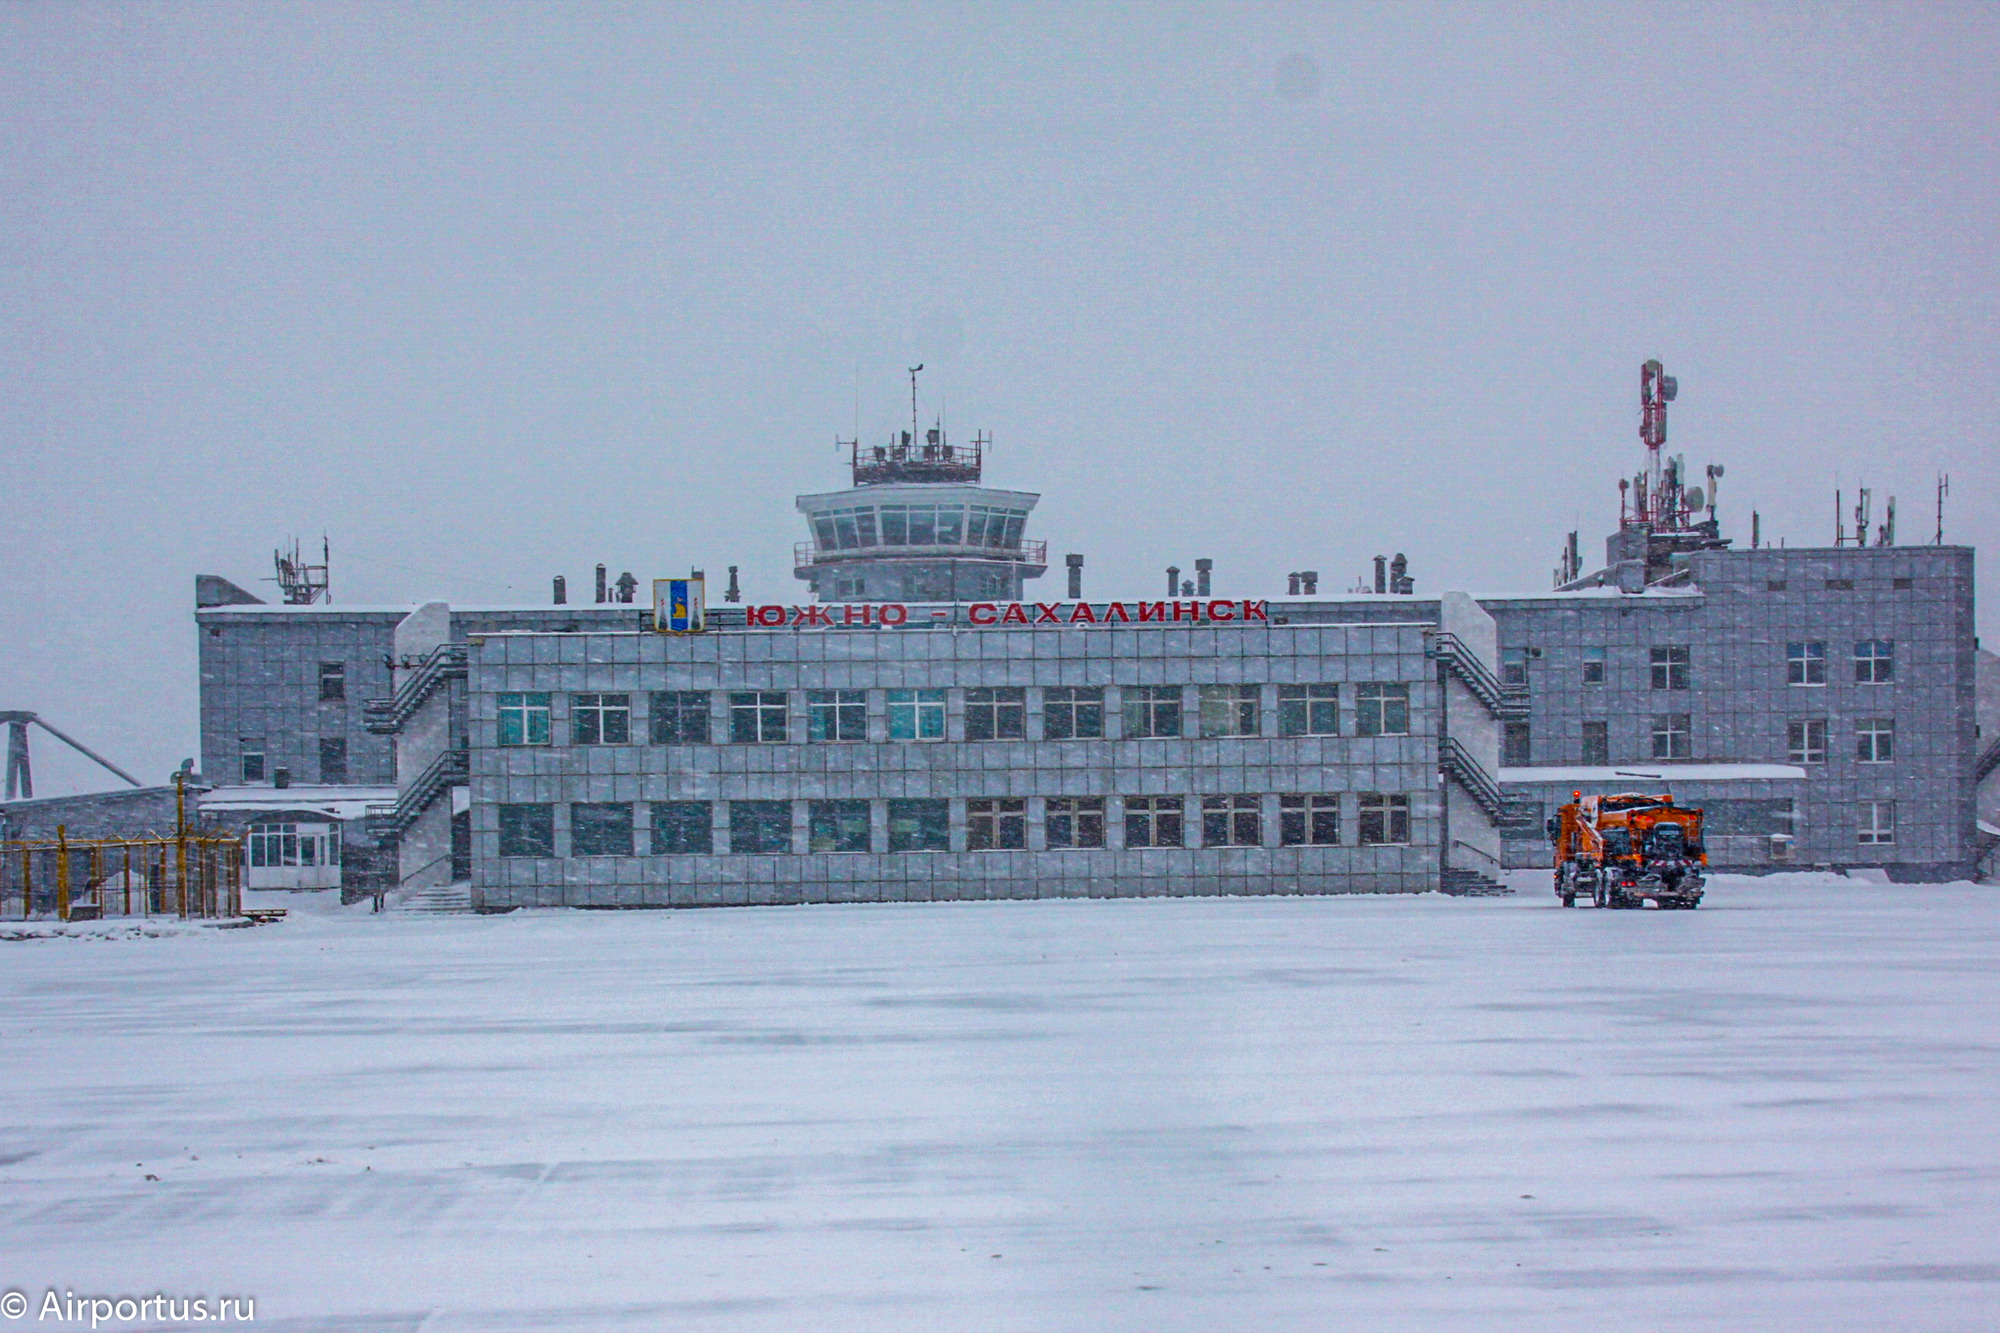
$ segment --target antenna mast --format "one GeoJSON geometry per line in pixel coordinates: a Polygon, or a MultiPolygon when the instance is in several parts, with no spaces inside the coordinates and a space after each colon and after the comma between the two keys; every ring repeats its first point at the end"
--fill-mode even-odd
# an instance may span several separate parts
{"type": "Polygon", "coordinates": [[[910,436],[912,441],[918,439],[921,433],[919,426],[917,377],[923,368],[923,363],[909,368],[911,383],[912,424],[910,436]]]}

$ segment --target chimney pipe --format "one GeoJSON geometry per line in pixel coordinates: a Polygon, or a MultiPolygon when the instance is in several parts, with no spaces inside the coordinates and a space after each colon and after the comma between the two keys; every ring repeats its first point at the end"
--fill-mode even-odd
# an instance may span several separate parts
{"type": "Polygon", "coordinates": [[[1302,588],[1303,594],[1307,596],[1315,596],[1317,587],[1318,571],[1301,571],[1302,588]]]}
{"type": "Polygon", "coordinates": [[[1374,592],[1378,594],[1385,594],[1388,590],[1386,576],[1386,557],[1378,554],[1374,559],[1374,592]]]}
{"type": "Polygon", "coordinates": [[[1208,558],[1198,558],[1195,563],[1197,578],[1197,596],[1208,597],[1211,592],[1211,576],[1213,565],[1213,560],[1208,558]]]}
{"type": "Polygon", "coordinates": [[[741,594],[738,577],[738,566],[728,566],[729,579],[724,601],[730,603],[736,603],[741,601],[741,594]]]}
{"type": "Polygon", "coordinates": [[[606,580],[607,568],[605,564],[600,563],[595,566],[595,601],[600,604],[607,602],[607,584],[606,580]]]}
{"type": "Polygon", "coordinates": [[[1169,598],[1180,596],[1180,568],[1175,566],[1170,566],[1166,568],[1167,584],[1167,593],[1169,598]]]}
{"type": "Polygon", "coordinates": [[[1082,599],[1082,574],[1084,563],[1084,556],[1079,553],[1069,553],[1065,558],[1068,574],[1068,598],[1073,601],[1082,599]]]}
{"type": "Polygon", "coordinates": [[[1195,583],[1191,580],[1183,580],[1180,587],[1180,595],[1184,597],[1193,597],[1195,594],[1195,583]]]}
{"type": "Polygon", "coordinates": [[[567,601],[567,587],[565,575],[555,575],[552,581],[553,605],[565,605],[567,601]]]}
{"type": "Polygon", "coordinates": [[[1390,563],[1391,591],[1398,595],[1412,595],[1415,581],[1407,576],[1408,560],[1405,554],[1399,552],[1393,558],[1390,563]]]}
{"type": "Polygon", "coordinates": [[[290,787],[291,775],[288,767],[278,767],[273,770],[272,777],[274,788],[284,789],[290,787]]]}
{"type": "Polygon", "coordinates": [[[1301,587],[1302,575],[1298,572],[1292,572],[1288,574],[1288,582],[1287,591],[1289,596],[1298,597],[1301,593],[1301,587]]]}
{"type": "Polygon", "coordinates": [[[634,602],[636,589],[638,581],[630,571],[624,571],[616,582],[616,600],[622,604],[630,604],[634,602]]]}

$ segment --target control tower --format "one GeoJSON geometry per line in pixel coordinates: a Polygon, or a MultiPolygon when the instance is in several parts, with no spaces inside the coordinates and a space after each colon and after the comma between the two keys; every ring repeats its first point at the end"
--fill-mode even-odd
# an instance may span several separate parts
{"type": "Polygon", "coordinates": [[[1022,531],[1039,494],[985,488],[981,484],[983,454],[991,440],[979,434],[969,447],[950,445],[941,422],[917,435],[913,371],[912,424],[884,445],[863,448],[858,440],[838,442],[851,449],[852,488],[797,497],[796,506],[806,517],[813,539],[795,547],[795,577],[807,581],[820,602],[900,601],[915,602],[1020,600],[1024,582],[1046,572],[1046,543],[1025,540],[1022,531]]]}

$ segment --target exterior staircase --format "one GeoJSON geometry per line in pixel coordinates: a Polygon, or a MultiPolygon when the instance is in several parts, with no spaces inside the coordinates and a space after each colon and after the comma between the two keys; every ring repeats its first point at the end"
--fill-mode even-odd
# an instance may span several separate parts
{"type": "Polygon", "coordinates": [[[390,910],[398,912],[421,914],[447,914],[472,912],[472,906],[469,882],[409,890],[401,895],[390,910]]]}
{"type": "Polygon", "coordinates": [[[1510,896],[1516,891],[1482,872],[1453,867],[1445,870],[1442,875],[1439,891],[1450,896],[1510,896]]]}

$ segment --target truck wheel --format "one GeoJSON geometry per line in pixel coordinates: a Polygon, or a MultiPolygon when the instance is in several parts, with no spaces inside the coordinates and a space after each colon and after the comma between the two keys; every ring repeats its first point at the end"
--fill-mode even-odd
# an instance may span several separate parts
{"type": "Polygon", "coordinates": [[[1575,894],[1564,894],[1561,899],[1561,905],[1565,908],[1574,908],[1575,904],[1575,894]]]}

